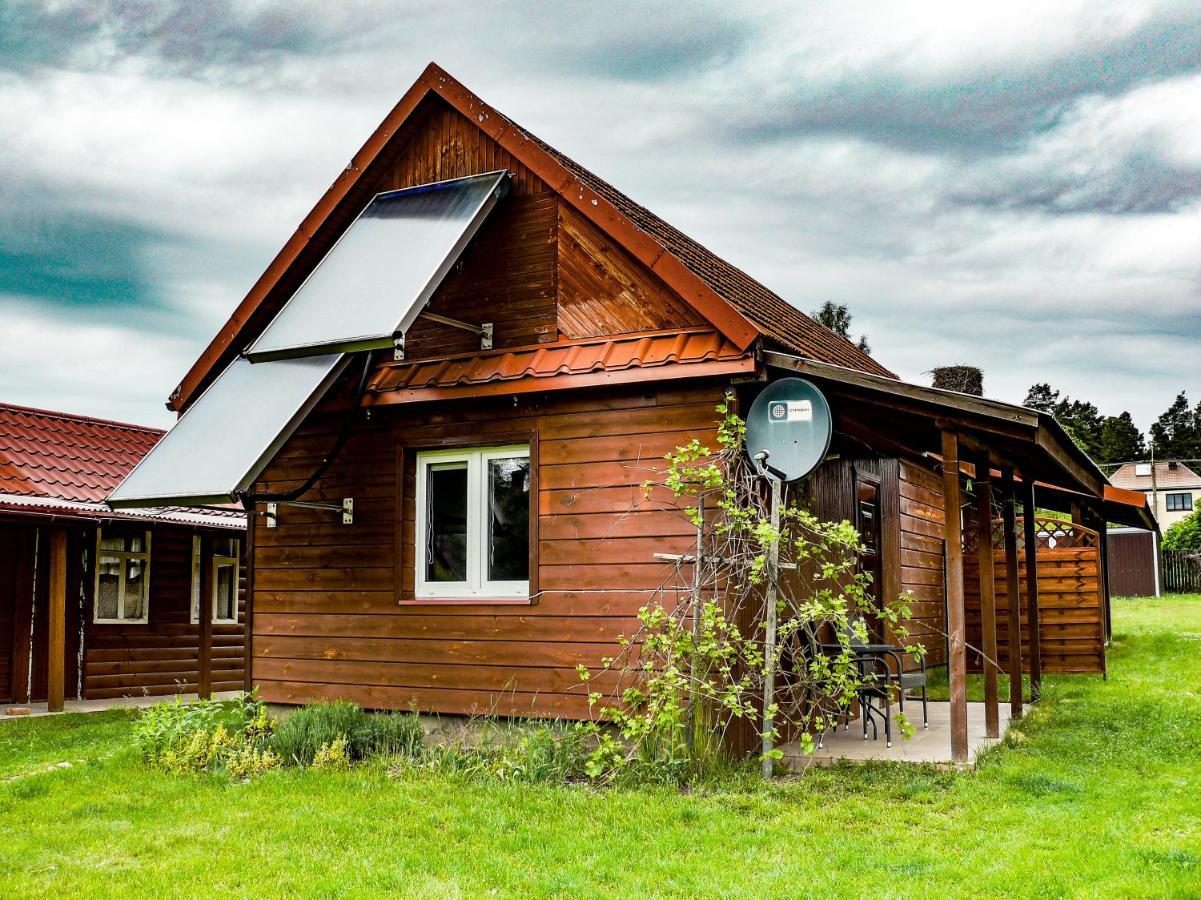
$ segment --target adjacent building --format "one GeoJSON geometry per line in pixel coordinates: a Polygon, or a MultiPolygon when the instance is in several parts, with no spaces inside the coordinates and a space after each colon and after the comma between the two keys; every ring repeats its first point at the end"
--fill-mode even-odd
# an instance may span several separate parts
{"type": "Polygon", "coordinates": [[[1111,482],[1118,487],[1141,492],[1147,495],[1153,513],[1161,528],[1166,529],[1189,515],[1201,505],[1201,475],[1181,461],[1166,461],[1126,463],[1110,476],[1111,482]]]}
{"type": "Polygon", "coordinates": [[[81,700],[241,689],[245,682],[244,566],[242,557],[246,518],[239,511],[170,507],[113,511],[103,503],[106,496],[158,442],[163,431],[83,416],[0,403],[0,702],[42,702],[60,708],[65,697],[81,700]],[[207,549],[210,566],[201,568],[202,549],[207,549]]]}

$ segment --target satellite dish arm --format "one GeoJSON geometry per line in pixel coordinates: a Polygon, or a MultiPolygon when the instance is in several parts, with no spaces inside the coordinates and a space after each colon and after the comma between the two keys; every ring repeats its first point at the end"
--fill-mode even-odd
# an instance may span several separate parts
{"type": "Polygon", "coordinates": [[[770,455],[770,450],[764,449],[753,455],[752,460],[758,470],[760,475],[781,481],[785,481],[785,473],[767,463],[767,460],[770,455]]]}

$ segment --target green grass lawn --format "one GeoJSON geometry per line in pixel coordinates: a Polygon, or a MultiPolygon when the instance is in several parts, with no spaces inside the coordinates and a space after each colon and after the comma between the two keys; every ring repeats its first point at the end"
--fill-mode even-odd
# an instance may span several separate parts
{"type": "Polygon", "coordinates": [[[0,723],[0,896],[58,895],[423,895],[750,895],[759,896],[966,895],[1201,896],[1201,597],[1117,601],[1109,677],[1047,678],[1043,701],[973,773],[949,773],[898,764],[819,771],[767,787],[750,782],[688,794],[666,789],[604,790],[570,787],[485,784],[422,773],[391,779],[381,765],[343,773],[277,771],[249,784],[165,775],[142,768],[129,742],[130,714],[118,712],[0,723]]]}

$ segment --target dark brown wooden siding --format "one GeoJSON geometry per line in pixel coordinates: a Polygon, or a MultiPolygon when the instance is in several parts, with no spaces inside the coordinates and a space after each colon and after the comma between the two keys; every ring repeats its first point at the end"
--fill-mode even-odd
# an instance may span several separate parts
{"type": "Polygon", "coordinates": [[[13,689],[14,659],[16,644],[16,616],[18,587],[19,561],[22,549],[20,531],[12,526],[0,525],[0,701],[11,701],[17,696],[13,689]]]}
{"type": "Polygon", "coordinates": [[[932,471],[904,459],[899,464],[900,590],[911,595],[912,622],[910,627],[913,637],[927,647],[927,665],[939,665],[946,662],[945,567],[945,520],[941,479],[932,471]]]}
{"type": "MultiPolygon", "coordinates": [[[[577,664],[594,666],[617,651],[616,636],[634,630],[637,611],[672,574],[652,553],[685,551],[692,541],[692,527],[667,495],[644,498],[641,485],[663,466],[662,454],[694,437],[712,439],[721,385],[580,392],[386,408],[358,428],[313,494],[327,500],[355,497],[355,524],[346,527],[328,512],[283,508],[276,529],[255,521],[253,679],[267,700],[294,704],[325,697],[346,697],[367,707],[576,716],[587,714],[586,694],[575,671],[577,664]],[[413,605],[413,460],[418,449],[530,440],[537,434],[537,596],[534,605],[471,605],[430,602],[413,605]]],[[[265,473],[260,489],[289,488],[305,475],[332,441],[337,418],[319,412],[297,433],[265,473]]]]}
{"type": "MultiPolygon", "coordinates": [[[[90,571],[83,582],[88,597],[85,625],[84,699],[96,699],[142,695],[161,695],[197,691],[199,674],[199,625],[190,623],[193,531],[180,527],[155,526],[152,531],[150,573],[149,616],[148,624],[97,624],[93,622],[93,576],[90,571]]],[[[239,625],[213,624],[212,691],[241,690],[244,681],[245,563],[240,568],[239,625]]]]}

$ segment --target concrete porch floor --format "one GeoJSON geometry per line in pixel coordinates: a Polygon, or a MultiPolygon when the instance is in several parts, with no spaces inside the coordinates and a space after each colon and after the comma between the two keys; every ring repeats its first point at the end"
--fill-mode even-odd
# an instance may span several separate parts
{"type": "MultiPolygon", "coordinates": [[[[111,709],[126,708],[143,708],[178,697],[183,702],[191,702],[199,699],[197,693],[182,693],[169,695],[141,696],[91,700],[65,699],[63,713],[49,713],[46,702],[34,703],[8,703],[0,704],[0,721],[62,714],[99,712],[111,709]],[[17,714],[9,714],[9,709],[28,709],[29,713],[17,714]]],[[[238,692],[215,692],[212,697],[219,700],[229,699],[236,696],[238,692]]]]}
{"type": "MultiPolygon", "coordinates": [[[[843,760],[851,762],[886,761],[952,764],[950,729],[950,704],[946,702],[929,702],[929,728],[922,728],[920,702],[906,699],[906,716],[917,731],[909,740],[902,739],[893,720],[893,747],[887,748],[882,723],[878,723],[879,735],[874,740],[871,725],[868,726],[868,740],[863,739],[862,722],[858,719],[851,720],[849,728],[827,733],[822,748],[807,758],[801,751],[797,741],[784,745],[785,760],[792,769],[802,769],[809,765],[829,765],[843,760]]],[[[983,703],[968,703],[968,764],[974,764],[979,753],[1000,740],[985,737],[985,712],[983,703]]],[[[1002,703],[999,710],[1000,734],[1004,736],[1009,725],[1010,711],[1008,704],[1002,703]]],[[[891,711],[894,718],[900,709],[894,704],[891,711]]]]}

